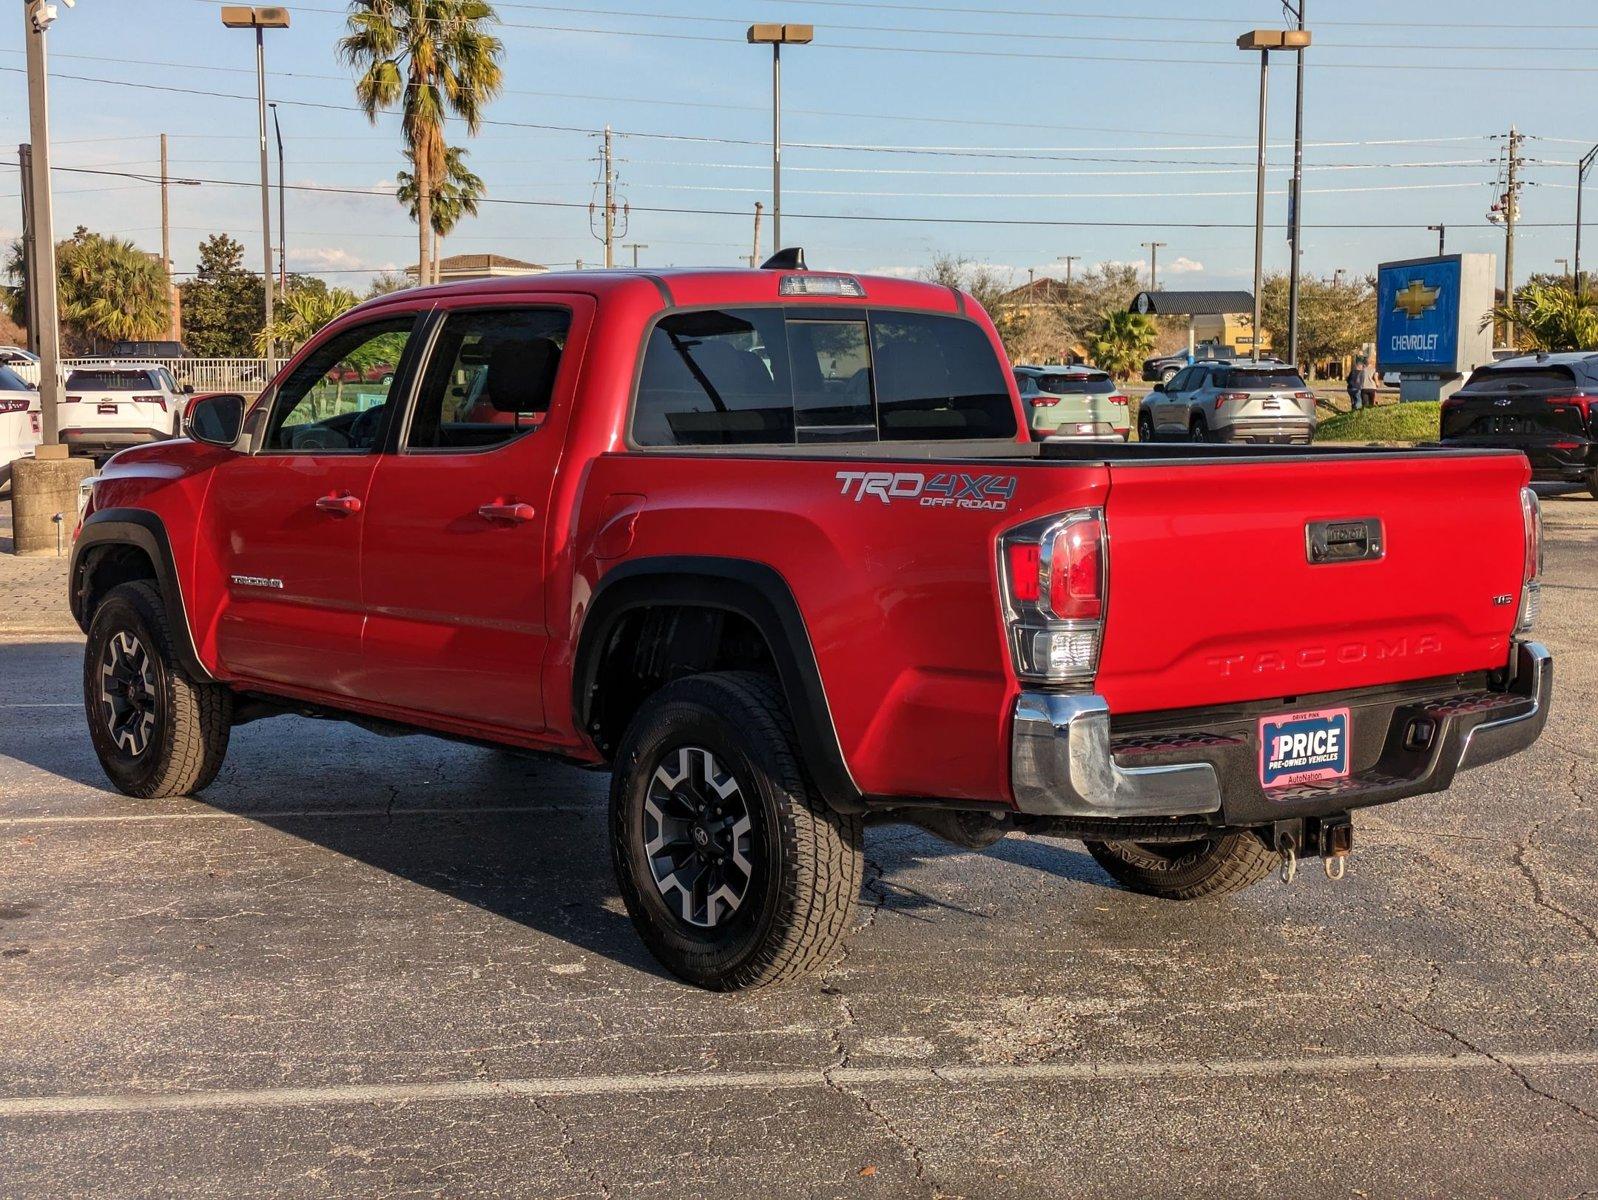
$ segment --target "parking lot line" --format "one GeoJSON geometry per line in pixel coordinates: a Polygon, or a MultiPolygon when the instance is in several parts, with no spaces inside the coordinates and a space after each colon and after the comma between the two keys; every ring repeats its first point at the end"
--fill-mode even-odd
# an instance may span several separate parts
{"type": "Polygon", "coordinates": [[[407,808],[292,809],[191,810],[162,813],[120,813],[73,815],[46,815],[0,818],[0,828],[9,828],[62,825],[125,824],[171,821],[323,819],[360,819],[434,816],[601,811],[602,805],[549,803],[529,805],[413,807],[407,808]]]}
{"type": "Polygon", "coordinates": [[[232,1109],[273,1109],[371,1104],[445,1102],[498,1098],[627,1097],[655,1093],[801,1089],[843,1087],[1033,1083],[1087,1083],[1201,1079],[1314,1078],[1467,1071],[1587,1068],[1598,1066],[1598,1051],[1525,1053],[1519,1054],[1462,1053],[1100,1063],[954,1064],[944,1066],[840,1067],[751,1072],[722,1072],[464,1080],[418,1083],[147,1093],[67,1094],[0,1098],[0,1119],[48,1115],[232,1109]]]}

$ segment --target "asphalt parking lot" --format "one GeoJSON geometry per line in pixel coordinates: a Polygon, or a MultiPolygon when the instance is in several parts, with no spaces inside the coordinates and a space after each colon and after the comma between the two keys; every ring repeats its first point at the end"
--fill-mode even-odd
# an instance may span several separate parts
{"type": "Polygon", "coordinates": [[[1577,1196],[1598,1190],[1598,766],[1589,717],[1598,699],[1598,503],[1578,494],[1547,498],[1549,572],[1541,634],[1557,655],[1556,704],[1547,734],[1530,754],[1467,775],[1454,791],[1360,814],[1349,876],[1335,885],[1313,868],[1217,904],[1176,906],[1120,892],[1076,844],[1010,837],[986,855],[956,850],[906,826],[871,829],[866,903],[848,953],[819,979],[750,995],[705,995],[661,975],[634,936],[615,891],[603,839],[604,778],[423,738],[385,739],[339,725],[288,718],[238,728],[224,773],[199,801],[136,802],[106,790],[83,728],[78,697],[79,641],[61,633],[0,636],[0,1197],[195,1195],[772,1196],[1577,1196]]]}

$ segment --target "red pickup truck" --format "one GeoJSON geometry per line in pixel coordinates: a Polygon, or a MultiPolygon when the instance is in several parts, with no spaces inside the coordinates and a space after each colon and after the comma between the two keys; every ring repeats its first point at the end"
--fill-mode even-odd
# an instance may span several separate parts
{"type": "Polygon", "coordinates": [[[70,604],[87,637],[83,691],[92,741],[113,784],[138,798],[198,792],[218,771],[233,725],[283,712],[340,717],[383,732],[425,732],[610,768],[613,865],[638,932],[666,967],[701,986],[728,989],[771,982],[819,965],[851,928],[866,819],[914,820],[970,848],[1017,830],[1083,840],[1113,878],[1144,893],[1184,900],[1233,891],[1313,855],[1340,866],[1354,809],[1448,787],[1457,772],[1524,749],[1543,729],[1553,680],[1548,652],[1527,637],[1537,613],[1540,515],[1522,455],[1498,451],[1033,444],[992,323],[969,295],[929,283],[808,271],[793,254],[760,270],[586,272],[408,290],[362,304],[313,337],[253,404],[229,394],[194,401],[188,438],[122,451],[99,477],[71,559],[70,604]],[[382,397],[339,386],[351,355],[396,364],[382,397]]]}

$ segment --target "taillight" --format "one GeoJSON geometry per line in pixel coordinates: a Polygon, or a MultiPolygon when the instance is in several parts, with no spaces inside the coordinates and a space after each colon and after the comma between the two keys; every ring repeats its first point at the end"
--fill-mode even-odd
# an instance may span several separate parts
{"type": "Polygon", "coordinates": [[[1040,395],[1030,398],[1029,404],[1034,408],[1043,407],[1050,407],[1055,406],[1058,402],[1058,397],[1050,395],[1040,395]]]}
{"type": "Polygon", "coordinates": [[[1316,399],[1314,391],[1298,391],[1294,393],[1295,399],[1306,400],[1312,400],[1316,399]]]}
{"type": "Polygon", "coordinates": [[[1534,626],[1540,609],[1540,578],[1543,568],[1542,529],[1542,517],[1539,498],[1531,487],[1522,487],[1521,495],[1524,535],[1523,585],[1516,625],[1516,633],[1530,632],[1534,626]]]}
{"type": "Polygon", "coordinates": [[[77,403],[82,401],[82,397],[77,395],[67,395],[63,397],[64,403],[77,403]]]}
{"type": "Polygon", "coordinates": [[[134,403],[158,404],[163,412],[167,409],[166,398],[162,395],[136,395],[131,398],[134,403]]]}
{"type": "Polygon", "coordinates": [[[1123,394],[1116,393],[1110,395],[1108,399],[1110,403],[1125,406],[1129,405],[1129,398],[1123,394]]]}
{"type": "Polygon", "coordinates": [[[1216,395],[1216,405],[1218,406],[1227,402],[1240,402],[1249,399],[1249,393],[1243,392],[1224,392],[1216,395]]]}
{"type": "Polygon", "coordinates": [[[26,399],[5,399],[0,401],[0,414],[26,411],[30,406],[30,401],[26,399]]]}
{"type": "Polygon", "coordinates": [[[41,434],[41,414],[31,411],[29,415],[30,419],[31,433],[36,436],[41,434]]]}
{"type": "Polygon", "coordinates": [[[1107,578],[1106,538],[1102,510],[1092,508],[1027,523],[1003,535],[1001,550],[1005,605],[1014,670],[1024,679],[1055,683],[1090,684],[1097,670],[1107,578]]]}

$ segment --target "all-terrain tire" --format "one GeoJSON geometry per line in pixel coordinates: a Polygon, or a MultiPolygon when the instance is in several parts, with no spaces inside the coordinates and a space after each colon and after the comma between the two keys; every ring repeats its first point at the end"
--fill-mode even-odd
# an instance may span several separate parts
{"type": "MultiPolygon", "coordinates": [[[[639,936],[669,971],[698,986],[725,991],[762,986],[803,975],[825,964],[851,929],[864,873],[862,819],[830,810],[804,772],[782,691],[771,678],[750,672],[696,674],[669,684],[645,701],[624,735],[614,766],[610,810],[610,851],[622,896],[639,936]],[[727,822],[748,871],[699,835],[718,821],[727,822]],[[670,845],[666,813],[692,812],[699,797],[718,818],[672,816],[670,845]],[[738,893],[731,909],[699,895],[714,885],[723,897],[738,893]],[[740,839],[730,815],[740,812],[749,820],[740,839]],[[706,847],[708,867],[696,867],[697,847],[706,847]],[[722,871],[702,886],[695,871],[722,871]]],[[[727,838],[728,827],[711,836],[727,838]]]]}
{"type": "Polygon", "coordinates": [[[231,728],[232,698],[226,687],[189,678],[173,653],[173,632],[159,590],[149,581],[136,581],[115,586],[94,611],[86,643],[83,676],[85,712],[93,747],[109,779],[122,793],[145,800],[197,793],[212,781],[225,758],[231,728]]]}
{"type": "Polygon", "coordinates": [[[1253,833],[1239,832],[1183,843],[1143,843],[1128,841],[1088,841],[1084,843],[1090,854],[1115,880],[1132,891],[1160,898],[1184,901],[1231,894],[1242,890],[1266,878],[1280,863],[1280,854],[1253,833]]]}

